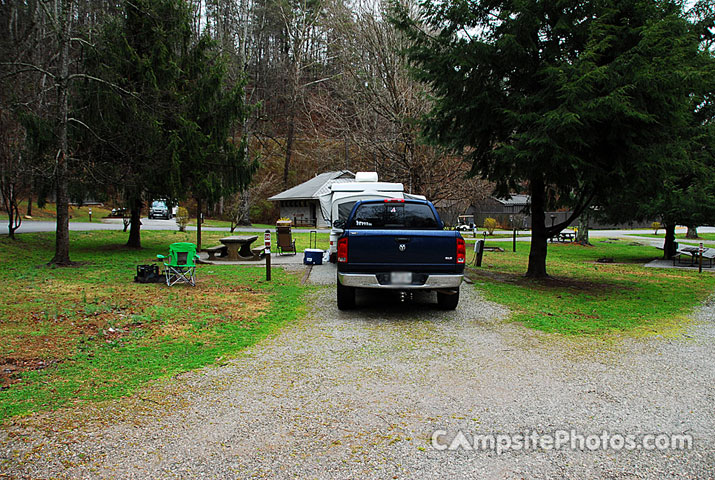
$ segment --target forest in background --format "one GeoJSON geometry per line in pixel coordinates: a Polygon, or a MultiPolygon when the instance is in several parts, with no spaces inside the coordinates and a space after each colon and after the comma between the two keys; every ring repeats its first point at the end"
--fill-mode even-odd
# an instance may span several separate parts
{"type": "MultiPolygon", "coordinates": [[[[458,210],[489,193],[484,181],[466,178],[470,165],[421,141],[418,121],[431,107],[428,90],[412,78],[401,52],[407,45],[404,38],[385,18],[386,5],[380,2],[349,2],[335,0],[175,0],[188,8],[192,42],[208,35],[214,43],[215,53],[224,60],[226,90],[240,85],[247,116],[232,121],[232,137],[237,144],[244,137],[246,161],[259,163],[248,185],[204,203],[203,209],[218,215],[234,214],[240,224],[274,220],[278,210],[266,198],[328,170],[377,171],[381,180],[403,182],[407,190],[458,210]]],[[[71,200],[80,201],[88,196],[130,206],[137,194],[127,196],[127,190],[143,189],[143,200],[175,193],[148,187],[128,174],[105,177],[108,150],[83,146],[101,135],[84,115],[81,94],[87,83],[105,80],[88,78],[87,62],[109,23],[126,15],[124,1],[29,0],[25,2],[2,1],[2,54],[4,69],[0,98],[3,126],[15,133],[4,142],[5,150],[24,151],[23,165],[18,165],[14,187],[18,199],[54,197],[56,152],[50,145],[58,143],[58,98],[54,70],[62,71],[62,61],[76,80],[67,84],[70,120],[68,124],[71,159],[67,173],[71,200]],[[62,57],[62,21],[70,27],[66,59],[62,57]]],[[[194,194],[184,189],[178,193],[193,204],[194,194]]]]}
{"type": "Polygon", "coordinates": [[[602,0],[591,2],[481,0],[477,1],[389,0],[368,2],[340,0],[23,0],[0,0],[0,129],[0,190],[12,237],[22,218],[18,200],[34,198],[40,203],[55,191],[57,226],[55,264],[69,264],[68,204],[85,198],[108,199],[124,205],[131,213],[128,247],[140,247],[140,217],[148,200],[162,197],[195,205],[194,211],[230,215],[235,224],[274,220],[277,212],[266,198],[323,172],[340,169],[377,171],[382,181],[401,181],[409,192],[422,195],[455,214],[490,194],[528,193],[532,236],[529,276],[546,277],[547,239],[579,218],[579,242],[588,244],[588,217],[597,216],[617,222],[660,218],[667,233],[663,255],[673,256],[675,226],[711,224],[714,210],[715,10],[710,0],[602,0]],[[569,208],[570,217],[558,224],[547,226],[545,211],[569,208]]]}

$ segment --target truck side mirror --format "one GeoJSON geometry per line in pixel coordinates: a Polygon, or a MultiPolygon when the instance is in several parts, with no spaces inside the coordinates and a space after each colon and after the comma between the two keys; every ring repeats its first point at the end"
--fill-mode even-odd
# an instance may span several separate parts
{"type": "Polygon", "coordinates": [[[335,220],[333,223],[333,227],[341,229],[345,227],[346,223],[346,221],[344,220],[335,220]]]}

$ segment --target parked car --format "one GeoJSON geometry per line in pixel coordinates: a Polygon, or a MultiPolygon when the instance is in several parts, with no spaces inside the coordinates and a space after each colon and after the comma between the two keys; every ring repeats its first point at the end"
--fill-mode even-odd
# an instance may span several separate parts
{"type": "Polygon", "coordinates": [[[127,212],[127,208],[113,208],[110,213],[110,217],[121,217],[125,216],[127,212]]]}
{"type": "Polygon", "coordinates": [[[172,210],[168,206],[166,201],[162,200],[153,201],[149,210],[148,217],[149,219],[162,218],[167,220],[172,218],[172,210]]]}
{"type": "Polygon", "coordinates": [[[355,292],[357,288],[390,289],[400,291],[425,290],[436,290],[439,307],[446,309],[456,309],[459,299],[459,290],[466,261],[466,249],[465,242],[458,230],[445,230],[438,213],[430,202],[423,200],[387,199],[360,201],[356,203],[344,225],[339,225],[344,229],[338,240],[337,251],[337,303],[339,309],[346,310],[355,307],[355,292]]]}

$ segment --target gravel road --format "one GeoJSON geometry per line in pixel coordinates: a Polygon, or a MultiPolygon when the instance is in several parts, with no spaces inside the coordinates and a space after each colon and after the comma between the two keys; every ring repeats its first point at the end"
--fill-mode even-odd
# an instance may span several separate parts
{"type": "MultiPolygon", "coordinates": [[[[432,296],[422,295],[405,305],[386,295],[359,295],[359,309],[349,313],[337,312],[333,287],[325,284],[310,295],[308,316],[228,362],[160,381],[129,399],[26,418],[0,430],[0,477],[39,478],[259,478],[374,479],[405,478],[713,478],[715,461],[715,349],[715,302],[699,308],[686,332],[673,338],[569,338],[537,332],[507,321],[507,310],[484,300],[468,285],[463,286],[461,304],[454,313],[436,310],[432,296]],[[543,435],[573,429],[580,435],[665,433],[693,435],[692,450],[537,450],[504,452],[434,449],[430,443],[434,430],[446,430],[439,443],[448,443],[460,430],[467,434],[508,434],[535,431],[543,435]]],[[[310,278],[317,283],[332,283],[334,272],[317,266],[310,278]]]]}

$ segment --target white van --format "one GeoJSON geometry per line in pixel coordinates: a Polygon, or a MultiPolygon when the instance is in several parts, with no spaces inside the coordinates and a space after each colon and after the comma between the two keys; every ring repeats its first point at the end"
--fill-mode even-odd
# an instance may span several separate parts
{"type": "Polygon", "coordinates": [[[322,216],[331,224],[330,243],[330,261],[334,263],[337,252],[337,240],[343,231],[342,225],[346,220],[356,202],[362,200],[394,198],[409,198],[426,200],[424,196],[408,194],[404,194],[404,187],[402,183],[378,182],[378,176],[376,172],[357,172],[353,182],[335,183],[330,186],[330,192],[319,197],[322,216]]]}

